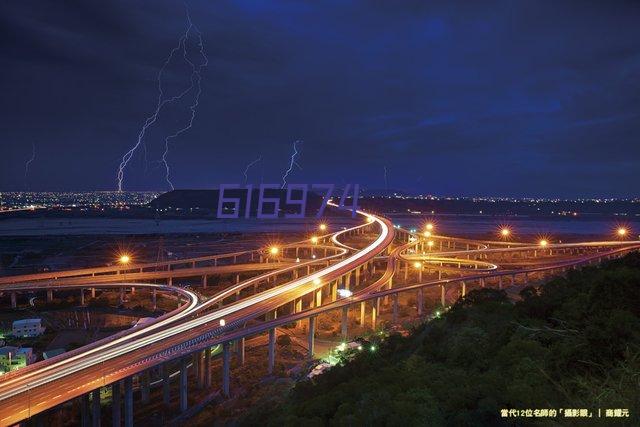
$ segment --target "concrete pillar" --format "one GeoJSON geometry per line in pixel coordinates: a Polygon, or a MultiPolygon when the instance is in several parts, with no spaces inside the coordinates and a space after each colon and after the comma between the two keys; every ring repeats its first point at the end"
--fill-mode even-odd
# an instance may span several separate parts
{"type": "Polygon", "coordinates": [[[349,308],[350,307],[346,306],[342,308],[341,331],[341,335],[343,340],[346,340],[348,335],[348,312],[349,308]]]}
{"type": "Polygon", "coordinates": [[[337,291],[338,285],[337,281],[335,281],[330,284],[331,289],[331,301],[333,302],[337,300],[337,291]]]}
{"type": "Polygon", "coordinates": [[[245,338],[243,337],[239,339],[238,339],[236,343],[236,347],[238,360],[238,364],[240,365],[244,365],[245,361],[245,338]]]}
{"type": "Polygon", "coordinates": [[[47,292],[47,303],[51,303],[53,299],[53,291],[52,289],[48,289],[47,292]]]}
{"type": "Polygon", "coordinates": [[[100,388],[99,388],[92,391],[92,427],[100,427],[101,421],[101,407],[100,392],[100,388]]]}
{"type": "Polygon", "coordinates": [[[13,309],[17,308],[17,297],[16,292],[11,292],[10,297],[11,295],[11,305],[13,309]]]}
{"type": "Polygon", "coordinates": [[[322,304],[322,288],[316,291],[316,307],[320,307],[322,304]]]}
{"type": "Polygon", "coordinates": [[[424,301],[424,292],[423,288],[419,288],[417,292],[417,308],[418,316],[422,316],[423,315],[424,301]]]}
{"type": "Polygon", "coordinates": [[[188,357],[183,357],[180,361],[180,381],[179,388],[180,408],[180,412],[185,412],[188,408],[188,357]]]}
{"type": "Polygon", "coordinates": [[[466,294],[466,285],[464,281],[461,281],[461,294],[463,298],[466,294]]]}
{"type": "Polygon", "coordinates": [[[360,282],[360,269],[358,266],[355,270],[355,283],[356,287],[359,286],[360,282]]]}
{"type": "Polygon", "coordinates": [[[96,298],[96,289],[97,288],[93,287],[91,289],[91,298],[96,298]]]}
{"type": "Polygon", "coordinates": [[[172,286],[172,277],[169,277],[167,280],[167,282],[168,286],[172,286]]]}
{"type": "Polygon", "coordinates": [[[203,382],[203,378],[201,370],[202,366],[202,355],[201,350],[192,354],[192,365],[197,388],[202,389],[204,385],[203,382]]]}
{"type": "Polygon", "coordinates": [[[132,286],[131,289],[131,294],[132,296],[136,294],[135,293],[136,291],[134,286],[132,286]]]}
{"type": "Polygon", "coordinates": [[[392,323],[397,323],[398,317],[398,295],[399,294],[395,293],[392,298],[393,298],[393,308],[392,323]]]}
{"type": "Polygon", "coordinates": [[[169,368],[166,363],[161,365],[161,372],[163,380],[163,402],[166,406],[170,404],[170,382],[171,380],[170,375],[169,368]]]}
{"type": "Polygon", "coordinates": [[[275,363],[275,355],[276,333],[276,328],[271,328],[268,332],[268,374],[272,374],[274,369],[275,363]]]}
{"type": "Polygon", "coordinates": [[[378,306],[379,298],[377,298],[373,301],[372,306],[372,316],[371,323],[372,329],[376,330],[377,324],[377,318],[378,306]]]}
{"type": "Polygon", "coordinates": [[[80,405],[81,427],[89,427],[90,423],[90,408],[89,393],[84,393],[80,398],[80,405]]]}
{"type": "Polygon", "coordinates": [[[360,304],[360,325],[363,326],[364,326],[366,309],[365,303],[363,300],[360,304]]]}
{"type": "Polygon", "coordinates": [[[499,284],[499,289],[502,289],[503,285],[503,277],[501,276],[499,276],[499,281],[498,286],[499,284]]]}
{"type": "Polygon", "coordinates": [[[446,298],[445,286],[443,285],[440,286],[441,290],[441,305],[444,307],[446,305],[446,301],[445,296],[446,298]]]}
{"type": "Polygon", "coordinates": [[[212,356],[211,347],[207,347],[205,350],[204,365],[204,384],[207,389],[210,388],[212,383],[211,378],[211,362],[212,356]]]}
{"type": "Polygon", "coordinates": [[[85,301],[84,290],[82,287],[80,290],[80,305],[84,306],[85,305],[85,301]]]}
{"type": "Polygon", "coordinates": [[[125,427],[133,427],[133,384],[132,377],[130,376],[124,379],[125,396],[124,401],[124,423],[125,427]]]}
{"type": "Polygon", "coordinates": [[[308,359],[313,359],[314,354],[315,336],[315,330],[316,316],[311,316],[313,317],[309,317],[308,338],[308,359]]]}
{"type": "Polygon", "coordinates": [[[124,288],[122,287],[120,287],[119,292],[119,300],[121,304],[123,303],[125,298],[124,293],[124,288]]]}
{"type": "Polygon", "coordinates": [[[230,393],[230,342],[223,342],[223,371],[222,392],[225,397],[229,397],[230,393]]]}
{"type": "Polygon", "coordinates": [[[157,290],[154,288],[152,291],[152,301],[153,311],[156,311],[157,309],[157,290]]]}
{"type": "Polygon", "coordinates": [[[112,423],[113,427],[121,427],[121,380],[111,384],[112,390],[112,423]]]}
{"type": "Polygon", "coordinates": [[[207,274],[203,275],[202,280],[203,289],[206,289],[207,287],[207,275],[205,275],[207,274]]]}
{"type": "Polygon", "coordinates": [[[150,399],[150,375],[149,370],[144,370],[146,371],[141,372],[139,376],[141,395],[141,403],[145,404],[149,403],[150,399]]]}
{"type": "Polygon", "coordinates": [[[479,279],[480,285],[483,289],[485,286],[485,282],[484,278],[481,278],[479,279]]]}

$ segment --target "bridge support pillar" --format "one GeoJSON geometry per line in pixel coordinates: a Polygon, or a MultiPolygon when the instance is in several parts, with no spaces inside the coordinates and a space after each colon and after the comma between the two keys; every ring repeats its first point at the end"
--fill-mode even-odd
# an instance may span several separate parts
{"type": "Polygon", "coordinates": [[[154,288],[152,291],[152,303],[153,311],[156,311],[157,309],[157,290],[154,288]]]}
{"type": "Polygon", "coordinates": [[[140,383],[141,399],[141,403],[145,404],[149,403],[150,399],[150,375],[149,370],[145,370],[140,374],[139,379],[140,383]]]}
{"type": "Polygon", "coordinates": [[[360,269],[358,266],[355,270],[355,286],[359,286],[360,282],[360,269]]]}
{"type": "Polygon", "coordinates": [[[398,319],[398,295],[399,294],[395,293],[392,298],[393,298],[393,306],[392,323],[397,323],[398,319]]]}
{"type": "Polygon", "coordinates": [[[185,412],[188,408],[188,357],[183,357],[180,361],[180,382],[179,387],[180,393],[179,397],[180,401],[180,412],[185,412]]]}
{"type": "Polygon", "coordinates": [[[203,289],[207,289],[207,275],[203,275],[202,279],[202,283],[203,289]]]}
{"type": "Polygon", "coordinates": [[[112,383],[111,387],[112,389],[112,423],[113,427],[121,427],[121,381],[116,382],[112,383]]]}
{"type": "Polygon", "coordinates": [[[211,364],[212,356],[211,347],[207,347],[205,350],[204,365],[204,384],[207,389],[211,387],[212,382],[211,379],[211,364]]]}
{"type": "Polygon", "coordinates": [[[13,309],[17,308],[17,296],[16,292],[11,292],[10,296],[11,300],[11,305],[13,309]]]}
{"type": "Polygon", "coordinates": [[[446,304],[446,293],[445,286],[443,285],[440,286],[441,290],[441,305],[444,307],[446,304]]]}
{"type": "Polygon", "coordinates": [[[480,285],[483,289],[485,286],[485,282],[484,278],[481,278],[479,279],[480,285]]]}
{"type": "Polygon", "coordinates": [[[424,292],[423,288],[419,288],[417,292],[417,308],[418,316],[422,316],[423,315],[424,303],[424,292]]]}
{"type": "Polygon", "coordinates": [[[132,377],[130,376],[124,379],[125,398],[124,401],[124,427],[133,427],[133,384],[132,377]]]}
{"type": "Polygon", "coordinates": [[[229,397],[230,393],[229,394],[230,384],[230,342],[223,342],[223,367],[222,372],[223,370],[222,392],[225,397],[229,397]]]}
{"type": "Polygon", "coordinates": [[[100,388],[99,388],[92,391],[92,405],[91,410],[92,408],[92,427],[100,427],[101,421],[101,407],[100,392],[100,388]]]}
{"type": "Polygon", "coordinates": [[[125,292],[123,287],[120,287],[119,294],[119,300],[121,305],[124,302],[125,296],[124,297],[125,292]]]}
{"type": "Polygon", "coordinates": [[[163,395],[163,402],[166,406],[170,404],[170,376],[169,369],[167,363],[161,364],[161,373],[163,381],[163,389],[162,387],[163,395]]]}
{"type": "Polygon", "coordinates": [[[173,285],[172,281],[172,277],[169,277],[167,280],[167,282],[168,286],[172,286],[173,285]]]}
{"type": "Polygon", "coordinates": [[[503,286],[503,277],[501,276],[499,276],[499,280],[498,285],[499,289],[501,290],[503,286]]]}
{"type": "Polygon", "coordinates": [[[237,356],[238,360],[238,364],[242,366],[245,362],[245,337],[238,339],[236,343],[237,356]]]}
{"type": "Polygon", "coordinates": [[[338,283],[339,282],[335,281],[330,284],[331,291],[331,301],[333,302],[337,300],[337,293],[338,283]]]}
{"type": "Polygon", "coordinates": [[[80,290],[80,305],[84,306],[85,304],[85,299],[84,290],[82,287],[80,290]]]}
{"type": "Polygon", "coordinates": [[[527,273],[524,274],[525,280],[525,284],[528,284],[529,282],[529,274],[527,273]]]}
{"type": "Polygon", "coordinates": [[[202,353],[199,351],[192,354],[192,365],[197,389],[203,389],[203,379],[201,370],[202,366],[202,353]]]}
{"type": "Polygon", "coordinates": [[[135,295],[135,291],[136,291],[134,286],[132,286],[131,289],[131,295],[135,295]]]}
{"type": "Polygon", "coordinates": [[[341,335],[343,340],[346,340],[348,336],[348,312],[349,308],[350,307],[346,306],[342,308],[341,329],[341,335]]]}
{"type": "Polygon", "coordinates": [[[364,326],[365,320],[366,308],[365,303],[363,300],[360,304],[360,325],[363,326],[364,326]]]}
{"type": "MultiPolygon", "coordinates": [[[[294,313],[298,313],[298,312],[302,311],[302,298],[300,298],[296,300],[295,303],[294,313]]],[[[302,324],[302,320],[298,320],[297,322],[296,320],[296,328],[301,328],[302,324]]]]}
{"type": "Polygon", "coordinates": [[[371,321],[372,329],[376,330],[377,324],[377,313],[379,308],[378,303],[379,305],[379,298],[377,298],[373,301],[372,306],[372,317],[371,321]]]}
{"type": "Polygon", "coordinates": [[[96,297],[96,289],[97,288],[93,287],[91,289],[91,298],[95,299],[96,297]]]}
{"type": "Polygon", "coordinates": [[[90,423],[90,406],[89,393],[84,393],[80,398],[80,406],[81,427],[89,427],[90,423]]]}
{"type": "Polygon", "coordinates": [[[321,288],[317,290],[315,296],[316,296],[315,301],[315,307],[320,307],[322,304],[322,290],[321,288]]]}
{"type": "Polygon", "coordinates": [[[310,318],[309,316],[308,338],[308,356],[307,354],[308,359],[312,360],[314,356],[315,336],[315,328],[316,318],[315,316],[311,316],[310,318]]]}
{"type": "Polygon", "coordinates": [[[466,285],[465,281],[461,281],[461,296],[464,297],[466,296],[466,285]]]}
{"type": "Polygon", "coordinates": [[[53,291],[54,290],[50,289],[48,290],[47,291],[47,303],[51,303],[53,299],[53,291]]]}
{"type": "Polygon", "coordinates": [[[272,374],[274,369],[275,363],[275,355],[276,333],[276,328],[271,328],[268,332],[268,374],[272,374]]]}

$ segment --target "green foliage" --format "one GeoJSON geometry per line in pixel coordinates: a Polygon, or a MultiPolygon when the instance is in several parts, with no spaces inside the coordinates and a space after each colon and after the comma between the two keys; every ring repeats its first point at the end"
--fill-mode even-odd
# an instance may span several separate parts
{"type": "Polygon", "coordinates": [[[365,425],[414,426],[444,425],[463,426],[509,425],[500,415],[501,408],[588,408],[592,410],[611,408],[628,408],[632,417],[619,425],[640,425],[640,254],[632,253],[622,259],[608,262],[601,266],[570,272],[566,278],[556,278],[537,288],[530,287],[521,291],[521,300],[513,304],[504,292],[486,288],[470,292],[465,298],[458,301],[441,318],[417,327],[408,338],[393,334],[374,352],[365,352],[311,381],[300,382],[282,402],[262,407],[250,412],[240,425],[249,425],[258,420],[274,426],[354,426],[365,425]]]}

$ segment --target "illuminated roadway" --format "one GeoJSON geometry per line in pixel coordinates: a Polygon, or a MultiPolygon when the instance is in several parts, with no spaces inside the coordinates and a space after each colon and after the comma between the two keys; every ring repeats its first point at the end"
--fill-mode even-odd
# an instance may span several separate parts
{"type": "Polygon", "coordinates": [[[253,251],[184,260],[170,261],[171,266],[189,265],[191,267],[155,271],[169,263],[139,265],[124,268],[120,266],[100,268],[97,276],[95,269],[76,270],[0,279],[0,291],[12,291],[56,288],[125,287],[151,288],[163,292],[178,292],[188,300],[187,304],[142,327],[132,329],[46,361],[38,363],[0,377],[0,425],[11,425],[95,389],[115,382],[167,361],[182,357],[210,346],[257,334],[290,322],[312,317],[333,310],[371,301],[379,303],[381,297],[396,295],[401,292],[437,287],[453,286],[462,282],[522,274],[557,271],[628,251],[639,247],[637,242],[592,242],[580,244],[550,245],[543,250],[563,251],[577,249],[601,249],[605,252],[591,253],[568,260],[548,264],[524,270],[500,270],[498,263],[473,259],[543,251],[539,246],[511,243],[479,241],[435,236],[431,239],[454,242],[454,250],[419,253],[418,246],[425,241],[420,235],[395,228],[389,220],[359,211],[359,215],[368,221],[364,224],[324,236],[322,240],[329,239],[334,246],[310,245],[305,246],[332,252],[326,256],[301,262],[257,263],[196,266],[197,264],[251,255],[251,259],[260,252],[253,251]],[[361,289],[355,290],[351,297],[334,301],[251,326],[247,323],[284,305],[310,294],[356,270],[371,264],[375,260],[384,260],[386,267],[381,276],[361,289]],[[209,299],[203,300],[194,292],[167,285],[121,282],[125,277],[129,280],[149,280],[159,278],[186,277],[233,272],[271,270],[226,288],[209,299]],[[392,288],[392,280],[403,264],[407,270],[415,262],[443,271],[460,273],[460,277],[429,281],[392,288]],[[214,310],[216,304],[242,290],[278,275],[294,272],[306,266],[319,269],[230,303],[214,310]],[[342,236],[365,228],[377,232],[374,241],[359,249],[341,242],[342,236]],[[472,245],[479,249],[455,250],[456,245],[472,245]],[[393,248],[391,243],[405,235],[408,239],[393,248]],[[117,273],[126,269],[139,271],[122,274],[117,273]],[[152,267],[154,271],[143,271],[152,267]]]}

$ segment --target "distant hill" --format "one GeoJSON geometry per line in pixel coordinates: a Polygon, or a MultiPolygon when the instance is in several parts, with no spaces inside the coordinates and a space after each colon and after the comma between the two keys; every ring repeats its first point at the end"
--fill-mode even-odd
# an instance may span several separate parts
{"type": "MultiPolygon", "coordinates": [[[[167,209],[172,210],[176,209],[207,210],[214,214],[217,213],[219,197],[219,190],[175,190],[162,194],[148,204],[155,209],[167,209]]],[[[284,189],[265,190],[265,197],[272,198],[278,198],[280,205],[280,215],[287,213],[295,213],[299,212],[299,206],[294,204],[286,204],[287,190],[284,189]]],[[[314,215],[320,207],[322,202],[322,196],[316,193],[308,192],[306,210],[307,216],[314,215]]],[[[244,216],[246,209],[247,190],[225,190],[225,198],[240,198],[240,210],[239,215],[244,216]]],[[[259,200],[259,189],[253,189],[251,195],[250,216],[256,216],[259,200]]],[[[291,195],[292,199],[296,200],[300,199],[302,195],[301,191],[293,191],[291,195]]],[[[265,204],[264,212],[268,214],[272,213],[272,204],[265,204]]],[[[231,213],[231,209],[226,209],[224,213],[231,213]]]]}

